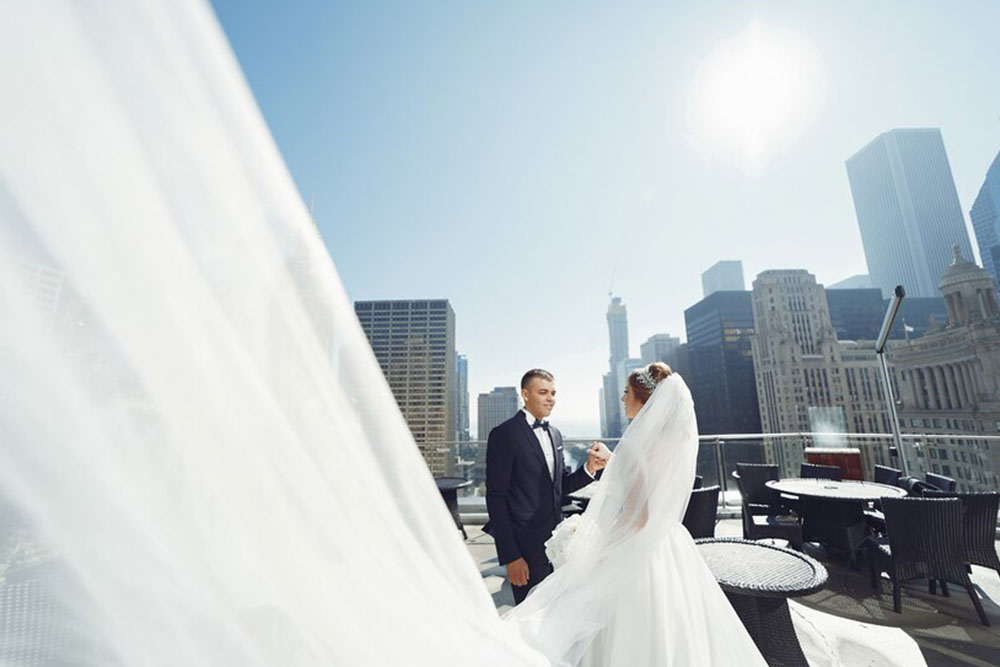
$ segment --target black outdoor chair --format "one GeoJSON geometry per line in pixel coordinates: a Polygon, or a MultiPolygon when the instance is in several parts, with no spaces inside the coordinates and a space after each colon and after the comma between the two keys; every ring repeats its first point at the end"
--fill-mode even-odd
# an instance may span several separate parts
{"type": "Polygon", "coordinates": [[[989,626],[989,621],[967,572],[964,543],[961,502],[955,498],[928,498],[884,498],[882,502],[887,528],[887,538],[867,538],[871,585],[881,597],[880,572],[888,572],[893,586],[893,610],[901,613],[901,584],[915,579],[939,580],[956,583],[965,587],[983,625],[989,626]]]}
{"type": "Polygon", "coordinates": [[[947,492],[955,492],[957,484],[955,480],[945,476],[927,472],[925,475],[925,482],[939,490],[947,492]]]}
{"type": "Polygon", "coordinates": [[[720,488],[718,485],[693,490],[682,522],[694,539],[714,537],[720,488]]]}
{"type": "Polygon", "coordinates": [[[826,479],[840,481],[842,473],[839,466],[831,465],[824,465],[808,463],[804,462],[800,464],[800,477],[805,478],[826,479]]]}
{"type": "Polygon", "coordinates": [[[897,486],[899,480],[902,475],[902,470],[880,465],[874,465],[874,481],[877,483],[893,486],[897,486]]]}
{"type": "MultiPolygon", "coordinates": [[[[909,497],[923,497],[925,493],[932,493],[940,491],[940,489],[917,478],[912,476],[900,477],[896,480],[896,486],[902,488],[907,491],[909,497]]],[[[874,509],[868,509],[864,511],[867,526],[875,533],[884,536],[886,532],[886,527],[884,515],[881,509],[881,501],[874,501],[874,509]]]]}
{"type": "Polygon", "coordinates": [[[695,475],[693,486],[693,489],[701,489],[703,484],[703,477],[699,475],[695,475]]]}
{"type": "Polygon", "coordinates": [[[910,476],[906,477],[901,477],[898,481],[897,485],[908,492],[909,497],[921,497],[926,490],[941,490],[936,487],[923,481],[916,477],[910,476]]]}
{"type": "Polygon", "coordinates": [[[961,499],[963,512],[962,518],[965,542],[966,561],[970,564],[975,564],[995,570],[1000,574],[1000,562],[995,545],[995,537],[997,514],[1000,507],[1000,493],[995,492],[981,493],[958,493],[931,490],[925,493],[925,497],[949,497],[961,499]]]}
{"type": "Polygon", "coordinates": [[[767,481],[779,479],[778,466],[765,464],[737,463],[738,483],[742,501],[742,521],[744,538],[754,540],[768,538],[786,539],[793,548],[802,549],[802,527],[799,517],[783,508],[777,495],[765,485],[767,481]]]}

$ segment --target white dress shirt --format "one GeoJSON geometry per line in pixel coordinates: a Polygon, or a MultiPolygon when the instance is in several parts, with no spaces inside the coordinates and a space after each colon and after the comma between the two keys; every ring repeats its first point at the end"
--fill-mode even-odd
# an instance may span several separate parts
{"type": "MultiPolygon", "coordinates": [[[[550,478],[554,479],[556,470],[556,464],[554,460],[552,441],[548,430],[540,427],[532,429],[539,443],[549,472],[550,478]]],[[[536,420],[534,416],[523,407],[521,411],[527,421],[530,429],[536,420]]],[[[593,479],[596,476],[590,472],[584,463],[584,470],[587,475],[593,479]]],[[[560,467],[558,472],[562,473],[562,467],[560,467]]]]}
{"type": "MultiPolygon", "coordinates": [[[[549,473],[550,478],[554,478],[555,464],[552,443],[550,435],[548,431],[541,427],[532,429],[540,445],[549,473]]],[[[534,416],[525,409],[521,410],[528,423],[531,428],[536,420],[534,416]]]]}

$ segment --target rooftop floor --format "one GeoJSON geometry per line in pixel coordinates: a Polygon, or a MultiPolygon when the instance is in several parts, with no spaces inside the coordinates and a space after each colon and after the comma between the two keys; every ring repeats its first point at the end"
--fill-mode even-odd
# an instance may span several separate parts
{"type": "MultiPolygon", "coordinates": [[[[978,587],[992,627],[982,627],[964,590],[951,585],[951,597],[929,594],[926,582],[914,582],[902,588],[902,614],[895,614],[892,609],[891,583],[884,579],[881,600],[876,599],[868,582],[867,568],[863,565],[859,572],[853,571],[840,561],[829,556],[822,548],[806,545],[806,552],[824,564],[829,572],[828,584],[821,592],[795,600],[809,607],[838,616],[870,624],[884,625],[901,628],[916,641],[930,667],[962,666],[995,667],[1000,664],[1000,574],[974,565],[972,580],[978,587]]],[[[466,526],[468,535],[467,546],[477,563],[498,610],[503,613],[513,605],[512,591],[505,577],[505,569],[498,565],[492,538],[482,532],[481,526],[466,526]]],[[[719,537],[742,537],[742,528],[739,519],[726,519],[718,523],[715,534],[719,537]]]]}

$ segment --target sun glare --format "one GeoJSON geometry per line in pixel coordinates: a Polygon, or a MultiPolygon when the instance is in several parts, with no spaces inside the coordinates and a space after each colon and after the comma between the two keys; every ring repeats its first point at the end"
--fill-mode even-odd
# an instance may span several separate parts
{"type": "Polygon", "coordinates": [[[713,159],[720,158],[755,169],[791,142],[805,127],[818,109],[823,92],[822,68],[817,50],[803,38],[793,33],[754,22],[743,33],[718,45],[701,64],[692,83],[688,99],[688,122],[701,149],[713,159]]]}

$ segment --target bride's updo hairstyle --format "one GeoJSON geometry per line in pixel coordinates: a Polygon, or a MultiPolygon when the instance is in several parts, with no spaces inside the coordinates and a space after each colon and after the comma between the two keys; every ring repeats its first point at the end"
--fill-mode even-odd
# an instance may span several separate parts
{"type": "Polygon", "coordinates": [[[666,364],[662,362],[655,362],[642,369],[638,369],[632,372],[628,375],[627,382],[632,392],[632,394],[640,403],[645,404],[651,395],[656,386],[664,379],[672,374],[671,368],[666,364]]]}

